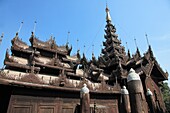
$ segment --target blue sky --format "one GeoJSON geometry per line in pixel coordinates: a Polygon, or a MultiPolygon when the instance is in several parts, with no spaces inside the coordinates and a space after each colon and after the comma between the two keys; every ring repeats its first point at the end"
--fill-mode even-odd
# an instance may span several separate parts
{"type": "MultiPolygon", "coordinates": [[[[24,22],[23,26],[18,36],[23,39],[22,40],[30,45],[29,40],[34,27],[34,21],[37,21],[36,29],[34,34],[40,39],[45,41],[52,35],[54,36],[58,45],[62,45],[66,43],[68,35],[68,31],[71,31],[68,39],[70,45],[73,45],[73,49],[72,54],[76,53],[77,48],[80,48],[81,53],[85,52],[87,57],[91,59],[91,54],[93,50],[92,44],[94,47],[94,52],[96,57],[100,54],[102,41],[104,41],[104,28],[106,24],[105,20],[105,16],[106,0],[0,0],[0,12],[1,16],[0,21],[0,33],[4,32],[4,38],[0,46],[1,55],[0,56],[0,65],[2,68],[6,49],[11,47],[11,40],[15,35],[19,28],[21,22],[24,22]],[[79,40],[77,45],[77,39],[79,40]]],[[[144,34],[147,33],[147,34],[155,56],[163,70],[167,70],[170,74],[170,43],[170,0],[143,0],[139,1],[135,0],[122,1],[118,0],[107,0],[108,5],[112,19],[112,23],[116,26],[119,37],[122,41],[122,45],[126,46],[126,42],[128,43],[128,47],[133,55],[136,50],[134,38],[136,38],[138,46],[142,55],[148,48],[147,42],[144,34]]],[[[169,82],[170,85],[170,79],[169,82]]]]}

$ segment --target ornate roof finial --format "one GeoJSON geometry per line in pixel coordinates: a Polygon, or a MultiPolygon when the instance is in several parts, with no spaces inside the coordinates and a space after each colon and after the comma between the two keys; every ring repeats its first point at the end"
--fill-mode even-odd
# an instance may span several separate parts
{"type": "Polygon", "coordinates": [[[92,44],[92,54],[94,54],[94,44],[92,44]]]}
{"type": "Polygon", "coordinates": [[[95,59],[95,56],[93,52],[92,55],[92,60],[95,59]]]}
{"type": "Polygon", "coordinates": [[[138,49],[137,42],[136,43],[136,38],[134,38],[136,48],[138,49]]]}
{"type": "Polygon", "coordinates": [[[137,49],[136,53],[140,56],[139,57],[141,56],[140,53],[139,49],[137,45],[136,38],[134,38],[135,44],[135,45],[137,49]]]}
{"type": "Polygon", "coordinates": [[[137,52],[139,50],[137,45],[136,38],[134,38],[136,49],[137,47],[137,52]]]}
{"type": "Polygon", "coordinates": [[[16,39],[18,38],[18,32],[16,32],[15,40],[16,39]]]}
{"type": "Polygon", "coordinates": [[[3,32],[0,38],[0,45],[4,36],[4,34],[3,32]]]}
{"type": "Polygon", "coordinates": [[[147,42],[149,49],[148,50],[153,57],[153,54],[151,46],[149,43],[148,36],[149,35],[145,34],[147,42]]]}
{"type": "Polygon", "coordinates": [[[111,22],[111,17],[109,11],[109,9],[106,3],[106,22],[111,22]]]}
{"type": "Polygon", "coordinates": [[[35,20],[34,25],[33,33],[34,32],[35,34],[36,26],[37,22],[35,20]]]}
{"type": "Polygon", "coordinates": [[[150,46],[148,38],[148,36],[149,35],[145,34],[148,46],[150,46]]]}
{"type": "Polygon", "coordinates": [[[51,41],[53,37],[53,33],[51,33],[50,39],[51,41]]]}
{"type": "Polygon", "coordinates": [[[31,36],[34,37],[34,32],[31,32],[31,36]]]}
{"type": "Polygon", "coordinates": [[[85,43],[83,47],[84,47],[84,52],[85,54],[86,45],[85,47],[85,43]]]}
{"type": "Polygon", "coordinates": [[[127,41],[126,43],[126,46],[129,51],[128,45],[127,41]]]}
{"type": "Polygon", "coordinates": [[[147,42],[149,49],[149,51],[152,51],[151,46],[149,43],[148,36],[149,35],[145,34],[147,42]]]}
{"type": "Polygon", "coordinates": [[[21,22],[20,26],[17,33],[19,33],[23,25],[23,22],[21,22]]]}
{"type": "Polygon", "coordinates": [[[77,52],[79,50],[78,46],[79,40],[80,39],[75,40],[77,41],[77,52]]]}
{"type": "Polygon", "coordinates": [[[126,41],[126,46],[128,50],[128,57],[131,58],[130,51],[128,47],[128,43],[126,41]]]}
{"type": "Polygon", "coordinates": [[[81,59],[80,52],[79,54],[80,50],[77,50],[77,58],[80,59],[81,59]]]}
{"type": "Polygon", "coordinates": [[[67,46],[69,44],[68,39],[69,41],[70,31],[68,31],[67,40],[67,44],[66,42],[67,46]]]}

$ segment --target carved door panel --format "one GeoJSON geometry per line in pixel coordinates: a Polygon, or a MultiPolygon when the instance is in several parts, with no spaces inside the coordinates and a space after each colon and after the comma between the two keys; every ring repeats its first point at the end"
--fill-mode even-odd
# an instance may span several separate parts
{"type": "Polygon", "coordinates": [[[55,98],[40,98],[37,102],[37,107],[38,113],[59,113],[58,110],[58,109],[60,105],[58,101],[55,101],[55,98]]]}
{"type": "Polygon", "coordinates": [[[33,101],[32,103],[30,98],[28,102],[28,100],[23,98],[19,98],[19,96],[16,96],[12,95],[10,101],[10,103],[8,107],[8,113],[32,113],[37,111],[34,111],[34,106],[35,108],[33,101]]]}
{"type": "Polygon", "coordinates": [[[57,113],[55,112],[56,110],[54,106],[40,106],[38,109],[39,113],[57,113]]]}
{"type": "MultiPolygon", "coordinates": [[[[56,98],[52,98],[38,97],[24,96],[16,95],[12,95],[10,101],[10,103],[8,109],[8,113],[61,113],[60,109],[59,109],[61,105],[60,104],[60,100],[59,102],[56,98]]],[[[68,111],[64,112],[65,113],[73,113],[71,112],[66,112],[68,111]]]]}
{"type": "Polygon", "coordinates": [[[62,113],[74,113],[74,108],[72,104],[63,104],[62,109],[62,113]]]}
{"type": "Polygon", "coordinates": [[[62,108],[62,113],[73,113],[73,109],[71,108],[62,108]]]}
{"type": "Polygon", "coordinates": [[[12,113],[32,113],[32,107],[30,106],[25,106],[19,105],[21,106],[13,106],[13,108],[12,113]]]}

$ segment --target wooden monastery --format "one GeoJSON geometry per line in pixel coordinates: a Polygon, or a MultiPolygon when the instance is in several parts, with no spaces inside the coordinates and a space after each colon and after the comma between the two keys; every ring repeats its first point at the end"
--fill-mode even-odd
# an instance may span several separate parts
{"type": "Polygon", "coordinates": [[[166,113],[166,109],[162,97],[160,87],[163,81],[168,79],[168,73],[163,71],[154,56],[150,45],[147,51],[143,56],[140,53],[138,47],[135,54],[131,56],[129,50],[127,54],[124,47],[121,44],[121,42],[118,38],[115,27],[112,23],[108,8],[106,8],[106,25],[103,46],[102,52],[98,59],[93,55],[89,62],[86,58],[84,53],[81,57],[78,50],[76,55],[72,56],[70,55],[72,48],[67,44],[64,46],[60,46],[55,43],[55,39],[52,37],[47,41],[42,41],[35,37],[34,31],[29,39],[31,44],[30,46],[21,40],[17,32],[16,35],[12,40],[11,50],[7,50],[4,62],[5,67],[0,70],[0,113],[166,113]]]}

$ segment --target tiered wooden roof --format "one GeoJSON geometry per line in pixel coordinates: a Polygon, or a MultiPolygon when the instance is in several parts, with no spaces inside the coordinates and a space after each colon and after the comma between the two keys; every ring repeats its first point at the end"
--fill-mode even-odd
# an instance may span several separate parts
{"type": "Polygon", "coordinates": [[[126,81],[129,69],[134,68],[137,72],[141,74],[141,77],[152,77],[155,81],[160,82],[168,79],[168,72],[165,73],[159,65],[153,54],[152,50],[150,45],[147,52],[146,52],[143,57],[140,53],[138,47],[135,54],[131,56],[130,52],[126,53],[124,46],[122,46],[117,34],[116,33],[116,28],[111,22],[111,18],[109,14],[109,10],[107,8],[106,26],[104,38],[107,39],[103,43],[105,49],[102,49],[102,53],[98,59],[95,58],[94,53],[92,56],[92,60],[88,61],[83,53],[82,59],[78,51],[76,55],[72,56],[70,55],[72,48],[67,44],[63,46],[58,46],[55,41],[53,37],[46,41],[42,41],[35,37],[34,33],[32,32],[30,39],[31,46],[28,45],[19,38],[18,33],[12,40],[11,53],[10,55],[7,49],[6,56],[4,63],[7,66],[1,72],[0,77],[5,80],[12,80],[13,83],[23,84],[28,85],[28,83],[43,84],[47,87],[59,87],[76,89],[81,87],[83,83],[87,83],[88,87],[93,91],[108,91],[112,92],[116,91],[120,91],[120,86],[126,85],[126,81]]]}
{"type": "Polygon", "coordinates": [[[85,57],[84,55],[81,59],[79,52],[75,55],[70,57],[70,53],[72,49],[72,46],[70,49],[68,45],[62,46],[58,46],[53,38],[51,38],[47,41],[42,41],[38,39],[34,36],[33,32],[30,39],[31,45],[31,46],[28,45],[19,38],[18,33],[17,33],[15,37],[12,39],[11,54],[10,56],[9,50],[7,50],[5,60],[4,59],[4,64],[6,65],[5,69],[1,70],[1,78],[8,81],[10,85],[12,81],[15,84],[28,85],[40,87],[36,84],[42,84],[50,88],[54,87],[73,88],[73,90],[80,89],[83,83],[87,83],[88,87],[92,90],[96,91],[101,90],[110,92],[110,93],[114,91],[120,91],[120,87],[113,85],[108,85],[106,81],[110,80],[109,79],[108,75],[106,76],[103,72],[102,74],[102,69],[101,69],[87,61],[85,61],[85,57]]]}

